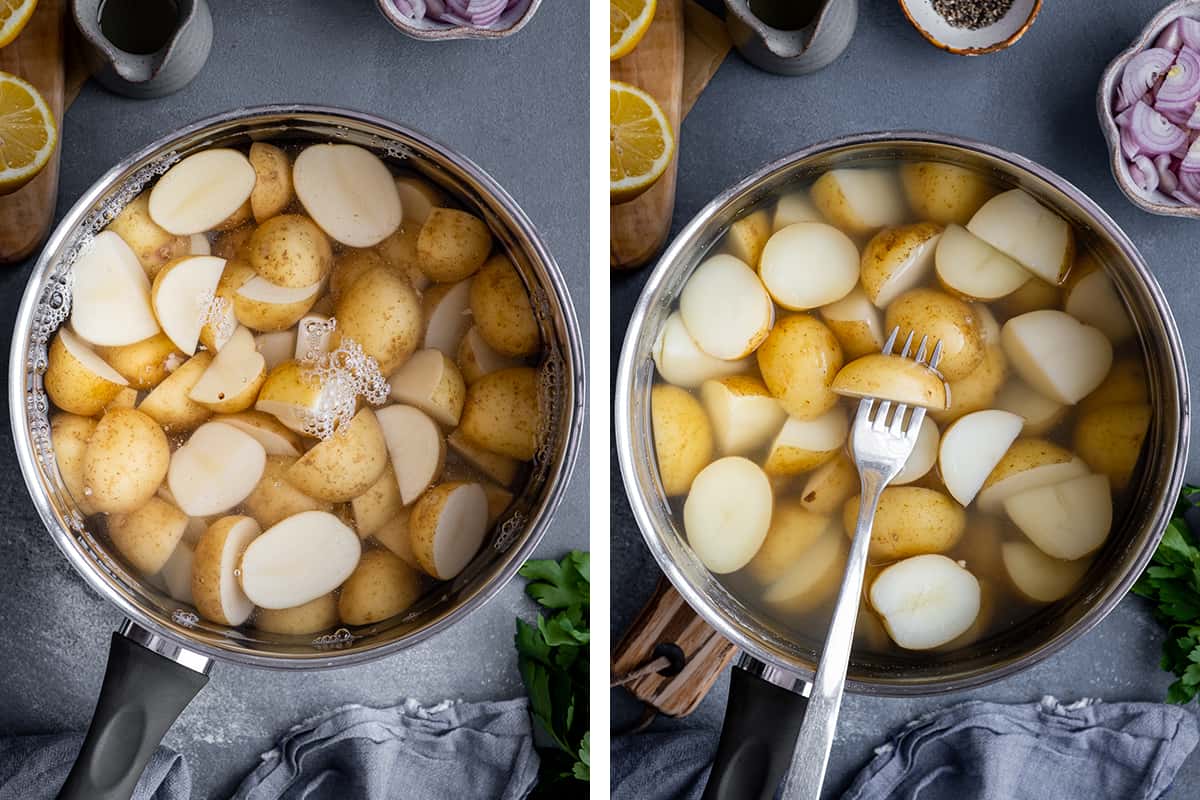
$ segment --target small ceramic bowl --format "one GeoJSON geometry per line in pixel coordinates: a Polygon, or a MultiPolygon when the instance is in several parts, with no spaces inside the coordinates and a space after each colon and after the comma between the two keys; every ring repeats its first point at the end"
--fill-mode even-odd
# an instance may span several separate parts
{"type": "Polygon", "coordinates": [[[400,12],[391,0],[377,0],[377,5],[384,16],[401,32],[413,38],[430,41],[438,41],[462,39],[500,39],[516,33],[524,27],[535,14],[542,0],[522,0],[503,13],[495,25],[485,28],[462,26],[425,19],[414,19],[400,12]]]}
{"type": "Polygon", "coordinates": [[[969,56],[982,55],[1006,49],[1020,39],[1031,26],[1041,10],[1043,0],[1016,0],[1002,18],[989,26],[974,30],[951,26],[934,8],[931,0],[899,0],[900,6],[909,21],[925,39],[935,46],[952,54],[969,56]]]}
{"type": "Polygon", "coordinates": [[[1110,168],[1118,185],[1131,202],[1144,210],[1155,214],[1200,219],[1200,207],[1186,204],[1158,190],[1145,192],[1134,183],[1129,172],[1129,164],[1121,150],[1119,130],[1114,116],[1113,105],[1125,67],[1136,54],[1150,47],[1160,33],[1175,19],[1182,16],[1200,18],[1200,0],[1179,0],[1167,6],[1150,21],[1136,40],[1113,60],[1103,72],[1097,95],[1097,113],[1110,153],[1110,168]]]}

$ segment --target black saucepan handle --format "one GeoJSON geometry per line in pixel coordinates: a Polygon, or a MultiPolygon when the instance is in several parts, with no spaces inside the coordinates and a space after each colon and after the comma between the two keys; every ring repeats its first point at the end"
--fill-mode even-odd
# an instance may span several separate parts
{"type": "Polygon", "coordinates": [[[104,682],[88,732],[78,757],[58,796],[59,800],[129,800],[147,763],[166,732],[189,702],[208,681],[207,675],[155,652],[120,633],[113,633],[104,682]]]}
{"type": "Polygon", "coordinates": [[[799,692],[776,684],[747,668],[761,665],[744,655],[732,670],[728,700],[718,749],[702,800],[772,800],[788,768],[808,703],[807,697],[799,692]]]}

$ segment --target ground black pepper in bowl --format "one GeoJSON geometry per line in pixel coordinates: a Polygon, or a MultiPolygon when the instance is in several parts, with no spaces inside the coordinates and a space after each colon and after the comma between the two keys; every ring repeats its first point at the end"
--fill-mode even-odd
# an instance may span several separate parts
{"type": "Polygon", "coordinates": [[[974,30],[986,27],[999,21],[1012,7],[1014,0],[931,0],[932,8],[952,26],[974,30]]]}

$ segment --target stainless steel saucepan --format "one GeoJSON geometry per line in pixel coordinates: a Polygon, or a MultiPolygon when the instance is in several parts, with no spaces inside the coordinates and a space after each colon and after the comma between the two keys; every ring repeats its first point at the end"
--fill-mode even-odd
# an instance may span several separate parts
{"type": "Polygon", "coordinates": [[[572,304],[557,265],[529,220],[509,195],[477,165],[414,130],[362,113],[327,107],[290,105],[240,109],[199,121],[136,152],[103,175],[75,204],[53,234],[33,271],[15,322],[8,385],[12,429],[23,477],[42,520],[61,551],[87,583],[129,618],[114,636],[104,684],[83,750],[60,797],[93,800],[127,799],[150,754],[179,713],[205,683],[213,660],[274,669],[301,670],[352,666],[392,654],[448,628],[492,597],[511,579],[545,533],[574,466],[581,439],[586,394],[582,342],[572,304]],[[126,567],[93,534],[61,480],[50,444],[47,400],[42,383],[48,339],[67,314],[70,298],[69,268],[81,247],[149,183],[182,157],[209,147],[243,146],[256,139],[351,142],[370,149],[392,165],[418,171],[482,216],[523,275],[546,343],[540,367],[548,410],[540,446],[526,487],[497,524],[493,534],[462,575],[439,586],[405,614],[373,625],[343,628],[320,637],[275,635],[246,628],[230,628],[207,622],[126,567]]]}
{"type": "Polygon", "coordinates": [[[649,400],[655,369],[651,354],[657,336],[692,271],[733,221],[793,182],[805,183],[829,169],[906,159],[946,161],[984,172],[1000,184],[1022,187],[1070,221],[1108,270],[1136,326],[1147,368],[1153,416],[1125,513],[1115,521],[1111,538],[1090,567],[1081,590],[1006,631],[953,653],[873,655],[856,651],[850,664],[847,690],[868,694],[891,695],[929,694],[970,688],[1003,678],[1046,658],[1095,626],[1121,600],[1148,562],[1171,514],[1183,479],[1189,436],[1189,394],[1183,348],[1167,302],[1141,255],[1109,216],[1068,181],[1028,159],[988,145],[939,134],[892,132],[852,136],[813,146],[768,165],[718,196],[685,226],[654,269],[630,320],[616,379],[614,407],[616,441],[624,486],[647,546],[676,589],[707,623],[742,650],[732,678],[724,730],[705,800],[770,800],[788,766],[822,642],[799,638],[777,622],[741,602],[700,561],[689,546],[659,482],[652,438],[649,400]]]}

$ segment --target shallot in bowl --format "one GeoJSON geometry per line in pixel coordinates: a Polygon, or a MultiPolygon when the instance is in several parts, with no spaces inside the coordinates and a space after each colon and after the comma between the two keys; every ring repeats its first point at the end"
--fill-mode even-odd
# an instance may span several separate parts
{"type": "Polygon", "coordinates": [[[541,0],[378,0],[379,9],[392,24],[404,33],[418,39],[430,40],[502,38],[517,32],[531,19],[541,0]]]}

